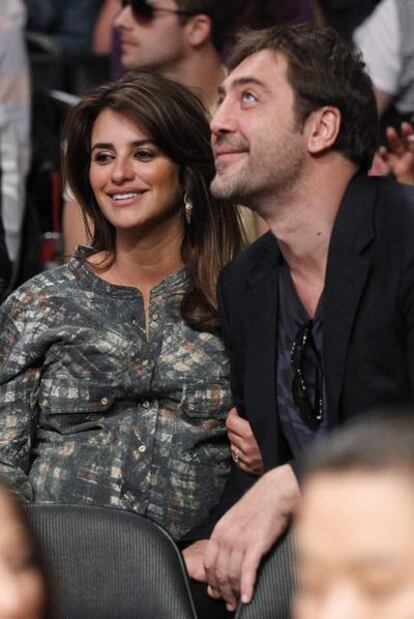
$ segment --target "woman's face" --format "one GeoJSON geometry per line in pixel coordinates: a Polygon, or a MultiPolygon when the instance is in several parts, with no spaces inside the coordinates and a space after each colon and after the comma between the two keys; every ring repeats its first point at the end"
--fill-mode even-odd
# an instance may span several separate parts
{"type": "Polygon", "coordinates": [[[42,619],[45,599],[44,582],[39,568],[34,561],[33,550],[26,526],[8,493],[4,489],[0,489],[0,619],[42,619]]]}
{"type": "Polygon", "coordinates": [[[183,192],[179,181],[178,166],[161,151],[148,134],[140,129],[136,124],[126,117],[109,109],[99,114],[93,127],[91,142],[90,182],[97,201],[104,215],[117,231],[150,230],[159,225],[170,224],[176,226],[181,221],[180,210],[183,192]]]}

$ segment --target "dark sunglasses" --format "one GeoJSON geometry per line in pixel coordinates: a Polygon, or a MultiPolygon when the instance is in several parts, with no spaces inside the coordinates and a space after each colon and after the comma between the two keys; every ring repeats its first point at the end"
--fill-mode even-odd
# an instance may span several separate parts
{"type": "Polygon", "coordinates": [[[156,12],[161,12],[174,14],[182,16],[191,16],[195,14],[195,12],[176,9],[172,9],[157,7],[153,6],[150,0],[122,0],[122,9],[130,5],[133,16],[136,20],[142,22],[147,23],[152,21],[156,12]]]}
{"type": "Polygon", "coordinates": [[[313,320],[310,320],[300,327],[293,343],[291,353],[291,365],[293,370],[292,391],[293,400],[296,407],[302,417],[309,425],[313,429],[317,429],[323,418],[323,377],[320,356],[315,347],[312,335],[313,320]],[[312,359],[314,373],[316,377],[314,384],[310,385],[305,378],[305,361],[309,363],[309,359],[312,359]]]}

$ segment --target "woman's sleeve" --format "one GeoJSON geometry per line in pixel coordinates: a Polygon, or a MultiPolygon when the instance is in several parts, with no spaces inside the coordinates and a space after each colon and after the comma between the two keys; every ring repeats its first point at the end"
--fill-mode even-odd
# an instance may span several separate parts
{"type": "Polygon", "coordinates": [[[37,394],[41,371],[41,362],[34,343],[35,325],[32,318],[37,314],[20,301],[18,296],[12,294],[0,308],[0,476],[10,483],[14,491],[22,498],[28,501],[32,500],[32,490],[29,478],[30,457],[37,424],[37,394]]]}

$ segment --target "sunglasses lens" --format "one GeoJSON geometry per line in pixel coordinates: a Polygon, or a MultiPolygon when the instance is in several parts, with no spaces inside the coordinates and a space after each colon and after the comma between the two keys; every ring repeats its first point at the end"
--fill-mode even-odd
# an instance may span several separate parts
{"type": "Polygon", "coordinates": [[[132,12],[134,16],[137,21],[149,21],[153,18],[154,12],[153,6],[145,0],[123,0],[123,6],[130,4],[132,12]]]}

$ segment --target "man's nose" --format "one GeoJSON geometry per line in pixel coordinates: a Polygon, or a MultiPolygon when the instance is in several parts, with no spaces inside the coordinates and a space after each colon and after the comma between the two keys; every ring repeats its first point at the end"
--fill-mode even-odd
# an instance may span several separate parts
{"type": "Polygon", "coordinates": [[[236,131],[238,123],[233,104],[229,98],[224,98],[222,102],[219,105],[211,121],[210,126],[212,134],[217,135],[221,133],[234,132],[236,131]]]}
{"type": "Polygon", "coordinates": [[[115,16],[113,20],[113,26],[118,29],[126,27],[128,25],[128,21],[132,19],[131,8],[128,4],[124,8],[120,7],[119,11],[115,16]]]}

